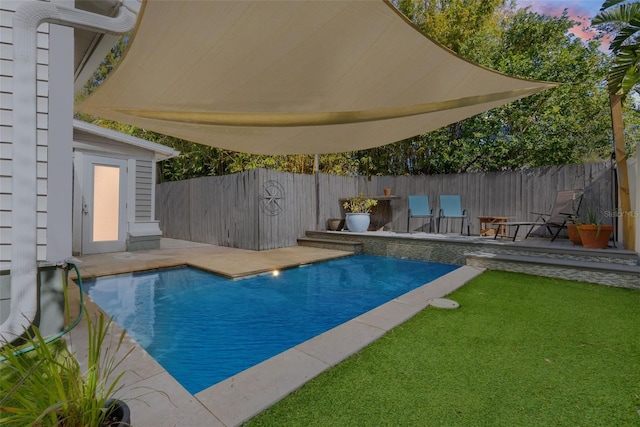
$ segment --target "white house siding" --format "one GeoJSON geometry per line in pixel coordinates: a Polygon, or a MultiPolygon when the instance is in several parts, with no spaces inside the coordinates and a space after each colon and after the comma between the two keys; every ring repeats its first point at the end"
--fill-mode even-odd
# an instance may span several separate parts
{"type": "MultiPolygon", "coordinates": [[[[36,154],[37,168],[37,261],[59,261],[71,256],[71,216],[70,203],[73,89],[73,29],[43,23],[38,29],[36,66],[37,120],[36,154]],[[54,140],[55,146],[50,145],[54,140]]],[[[14,85],[13,58],[13,15],[21,1],[3,0],[0,4],[0,323],[9,316],[11,245],[12,238],[12,219],[13,199],[12,195],[14,127],[13,117],[14,103],[13,99],[14,85]]],[[[73,6],[73,0],[65,0],[57,2],[73,6]]]]}
{"type": "Polygon", "coordinates": [[[154,182],[152,173],[154,164],[152,160],[146,160],[136,159],[135,176],[136,189],[135,194],[136,198],[135,205],[135,221],[149,221],[153,219],[152,212],[152,208],[154,203],[153,196],[153,188],[154,182]]]}

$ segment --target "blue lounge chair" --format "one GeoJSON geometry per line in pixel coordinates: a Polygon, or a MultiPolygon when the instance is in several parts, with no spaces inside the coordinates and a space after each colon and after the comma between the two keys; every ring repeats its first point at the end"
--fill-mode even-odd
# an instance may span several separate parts
{"type": "Polygon", "coordinates": [[[408,198],[409,202],[408,213],[408,219],[407,232],[411,231],[410,230],[410,222],[411,218],[429,218],[429,232],[433,231],[432,223],[433,217],[433,210],[429,206],[429,200],[427,195],[409,195],[408,198]]]}
{"type": "Polygon", "coordinates": [[[447,219],[447,226],[448,224],[448,218],[461,219],[461,229],[460,233],[463,234],[464,224],[465,219],[467,219],[467,234],[470,235],[470,228],[467,216],[467,211],[462,209],[461,204],[461,200],[459,195],[440,195],[440,205],[439,216],[437,220],[438,229],[438,233],[440,233],[440,226],[443,219],[447,219]]]}

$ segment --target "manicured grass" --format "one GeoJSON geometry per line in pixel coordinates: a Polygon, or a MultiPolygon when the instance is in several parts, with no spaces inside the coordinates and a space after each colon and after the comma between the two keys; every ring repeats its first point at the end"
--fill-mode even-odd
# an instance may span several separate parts
{"type": "Polygon", "coordinates": [[[503,272],[486,272],[448,297],[460,303],[461,307],[455,310],[429,308],[336,367],[327,371],[249,422],[248,426],[639,426],[640,420],[640,292],[631,290],[503,272]]]}

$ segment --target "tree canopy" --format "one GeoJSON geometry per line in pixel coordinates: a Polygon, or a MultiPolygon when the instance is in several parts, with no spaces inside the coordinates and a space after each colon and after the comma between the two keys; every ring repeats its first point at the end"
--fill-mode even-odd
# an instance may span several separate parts
{"type": "MultiPolygon", "coordinates": [[[[498,8],[500,2],[493,1],[493,13],[485,15],[484,25],[475,28],[483,37],[471,37],[448,46],[460,52],[482,52],[482,56],[471,58],[490,68],[517,77],[563,83],[560,87],[492,110],[442,129],[418,136],[402,142],[357,153],[367,166],[366,174],[404,174],[457,173],[471,171],[491,171],[557,164],[574,163],[609,157],[610,148],[610,119],[608,115],[608,98],[604,82],[609,58],[599,50],[597,40],[585,43],[567,32],[575,24],[565,13],[560,17],[552,17],[532,12],[528,9],[498,8]],[[402,163],[393,162],[402,152],[409,160],[402,163]]],[[[455,27],[457,22],[432,18],[418,20],[418,25],[425,33],[439,37],[438,41],[446,44],[450,33],[457,39],[458,29],[447,32],[447,26],[455,27]],[[428,25],[439,26],[435,30],[428,25]]],[[[404,0],[399,6],[409,8],[408,16],[415,14],[413,5],[424,3],[418,0],[404,0]]],[[[461,2],[441,0],[437,9],[427,8],[430,15],[436,10],[444,10],[443,4],[460,7],[461,2]]],[[[486,14],[487,9],[477,8],[486,14]]]]}
{"type": "MultiPolygon", "coordinates": [[[[513,2],[506,4],[506,0],[397,0],[396,6],[425,34],[465,58],[497,71],[522,78],[550,81],[561,83],[559,87],[486,112],[438,130],[374,149],[320,156],[320,172],[350,175],[385,175],[453,173],[473,171],[492,171],[575,163],[609,158],[611,150],[611,120],[609,114],[606,80],[611,58],[599,49],[600,40],[583,41],[568,32],[576,23],[569,18],[566,12],[559,18],[536,13],[528,9],[516,9],[513,2]]],[[[181,150],[181,155],[162,163],[162,178],[166,180],[184,179],[199,176],[226,174],[259,167],[302,173],[312,173],[313,156],[264,156],[244,154],[195,144],[129,127],[126,132],[181,150]]],[[[631,114],[626,120],[630,130],[626,138],[631,147],[637,140],[637,114],[631,114]]],[[[116,61],[119,55],[114,53],[110,59],[116,61]]]]}

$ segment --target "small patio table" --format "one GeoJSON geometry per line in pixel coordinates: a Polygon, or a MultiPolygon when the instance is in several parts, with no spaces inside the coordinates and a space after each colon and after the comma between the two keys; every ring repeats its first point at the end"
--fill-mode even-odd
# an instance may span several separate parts
{"type": "Polygon", "coordinates": [[[514,218],[515,217],[499,216],[480,216],[478,217],[480,224],[480,235],[484,236],[495,233],[496,235],[499,234],[502,236],[507,236],[507,227],[500,223],[505,223],[514,218]],[[495,224],[499,225],[496,230],[491,226],[495,224]],[[490,232],[493,231],[493,233],[490,232]]]}

